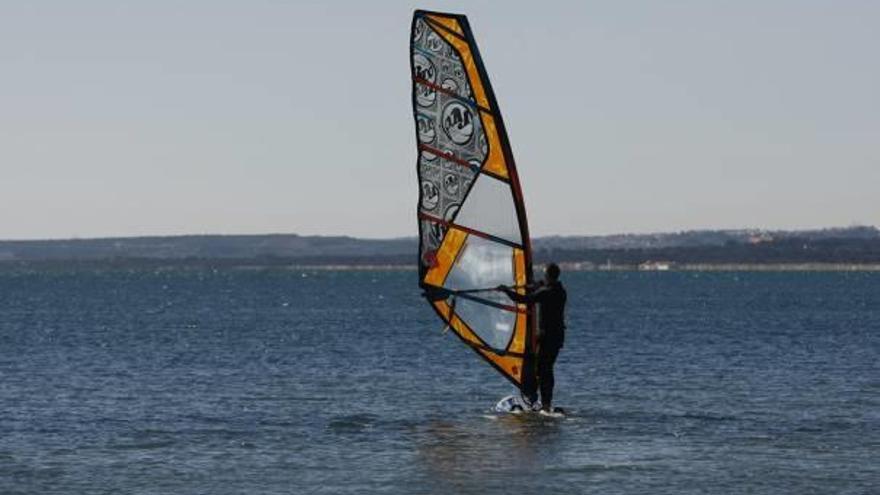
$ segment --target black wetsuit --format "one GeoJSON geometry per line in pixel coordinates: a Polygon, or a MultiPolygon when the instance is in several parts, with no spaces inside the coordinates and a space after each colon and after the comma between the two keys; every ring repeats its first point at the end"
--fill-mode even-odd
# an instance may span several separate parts
{"type": "MultiPolygon", "coordinates": [[[[564,346],[565,328],[564,312],[567,296],[566,292],[561,282],[557,281],[544,284],[522,296],[510,288],[504,291],[513,300],[519,303],[536,303],[540,305],[539,312],[539,345],[537,365],[537,373],[543,407],[549,408],[552,402],[554,383],[554,375],[553,368],[560,350],[564,346]]],[[[533,395],[528,399],[535,400],[534,391],[526,391],[527,395],[533,395]]]]}

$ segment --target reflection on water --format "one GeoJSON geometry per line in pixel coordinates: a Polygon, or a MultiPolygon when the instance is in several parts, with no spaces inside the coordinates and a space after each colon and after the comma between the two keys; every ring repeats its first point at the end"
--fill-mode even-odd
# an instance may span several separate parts
{"type": "Polygon", "coordinates": [[[510,485],[512,479],[537,475],[558,447],[564,435],[564,426],[560,420],[548,420],[537,416],[487,415],[469,421],[449,420],[433,420],[415,428],[416,457],[430,484],[435,487],[453,489],[457,492],[476,492],[510,485]]]}

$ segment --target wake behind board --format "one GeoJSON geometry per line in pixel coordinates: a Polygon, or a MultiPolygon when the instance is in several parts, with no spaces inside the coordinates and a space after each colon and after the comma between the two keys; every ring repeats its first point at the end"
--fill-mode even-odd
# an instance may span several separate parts
{"type": "Polygon", "coordinates": [[[554,418],[564,418],[565,414],[564,409],[555,406],[552,411],[545,411],[541,410],[540,402],[529,404],[520,397],[515,395],[511,395],[501,399],[494,407],[494,412],[519,415],[520,414],[534,414],[554,418]]]}

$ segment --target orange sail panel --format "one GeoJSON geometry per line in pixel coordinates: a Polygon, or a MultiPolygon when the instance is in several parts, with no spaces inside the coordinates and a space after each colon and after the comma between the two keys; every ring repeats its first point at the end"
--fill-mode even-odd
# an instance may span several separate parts
{"type": "Polygon", "coordinates": [[[416,10],[413,20],[410,50],[413,87],[412,100],[418,146],[417,166],[419,185],[418,220],[420,238],[419,257],[419,283],[435,312],[458,337],[504,376],[523,390],[534,381],[534,320],[532,308],[512,301],[502,292],[493,289],[500,284],[522,288],[532,282],[531,247],[522,195],[509,143],[498,106],[466,16],[416,10]]]}

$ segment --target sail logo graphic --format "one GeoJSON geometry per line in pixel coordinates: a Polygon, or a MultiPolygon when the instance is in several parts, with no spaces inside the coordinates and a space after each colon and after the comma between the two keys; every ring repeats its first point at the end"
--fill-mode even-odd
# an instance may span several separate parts
{"type": "Polygon", "coordinates": [[[452,78],[445,78],[441,84],[441,88],[451,93],[456,94],[460,96],[465,96],[459,90],[459,82],[452,78]]]}
{"type": "Polygon", "coordinates": [[[461,63],[457,64],[454,68],[454,76],[459,79],[461,80],[465,78],[465,75],[463,71],[461,63]]]}
{"type": "Polygon", "coordinates": [[[428,210],[432,210],[437,207],[440,200],[440,191],[437,185],[430,181],[422,181],[422,207],[428,210]]]}
{"type": "Polygon", "coordinates": [[[451,173],[447,173],[444,178],[444,189],[449,195],[456,196],[458,195],[460,180],[458,176],[451,173]]]}
{"type": "Polygon", "coordinates": [[[429,32],[424,44],[427,49],[433,52],[438,53],[442,51],[443,47],[443,42],[439,36],[433,31],[429,31],[429,32]]]}
{"type": "Polygon", "coordinates": [[[425,150],[424,150],[420,152],[420,156],[423,160],[425,162],[433,162],[437,157],[438,156],[425,150]]]}
{"type": "MultiPolygon", "coordinates": [[[[433,84],[436,80],[437,71],[434,65],[429,58],[417,52],[413,57],[413,65],[414,77],[428,82],[433,84]]],[[[432,105],[436,99],[436,91],[427,85],[423,84],[416,84],[416,99],[419,106],[427,107],[432,105]]]]}
{"type": "MultiPolygon", "coordinates": [[[[424,221],[423,225],[425,226],[427,234],[427,241],[429,246],[439,246],[442,242],[447,230],[442,224],[431,221],[424,221]]],[[[447,206],[446,210],[443,215],[443,220],[449,222],[453,221],[459,210],[460,204],[454,203],[447,206]]],[[[430,261],[426,259],[426,263],[430,266],[430,261]]],[[[435,184],[430,184],[433,186],[436,188],[435,184]]]]}
{"type": "Polygon", "coordinates": [[[442,127],[447,137],[456,144],[460,145],[467,144],[473,138],[474,132],[474,116],[470,109],[458,102],[451,102],[443,109],[442,116],[442,127]]]}
{"type": "Polygon", "coordinates": [[[452,222],[457,214],[459,210],[460,204],[450,204],[447,208],[444,214],[444,220],[448,222],[452,222]]]}
{"type": "Polygon", "coordinates": [[[419,114],[417,117],[417,122],[419,141],[426,143],[430,143],[434,141],[436,137],[435,125],[433,118],[419,114]]]}
{"type": "Polygon", "coordinates": [[[420,19],[418,19],[415,24],[413,30],[413,36],[412,41],[417,42],[421,38],[425,31],[426,27],[425,22],[420,19]]]}
{"type": "Polygon", "coordinates": [[[445,229],[439,224],[432,222],[427,222],[429,227],[428,228],[428,239],[429,245],[434,246],[438,246],[440,245],[445,234],[445,229]]]}

